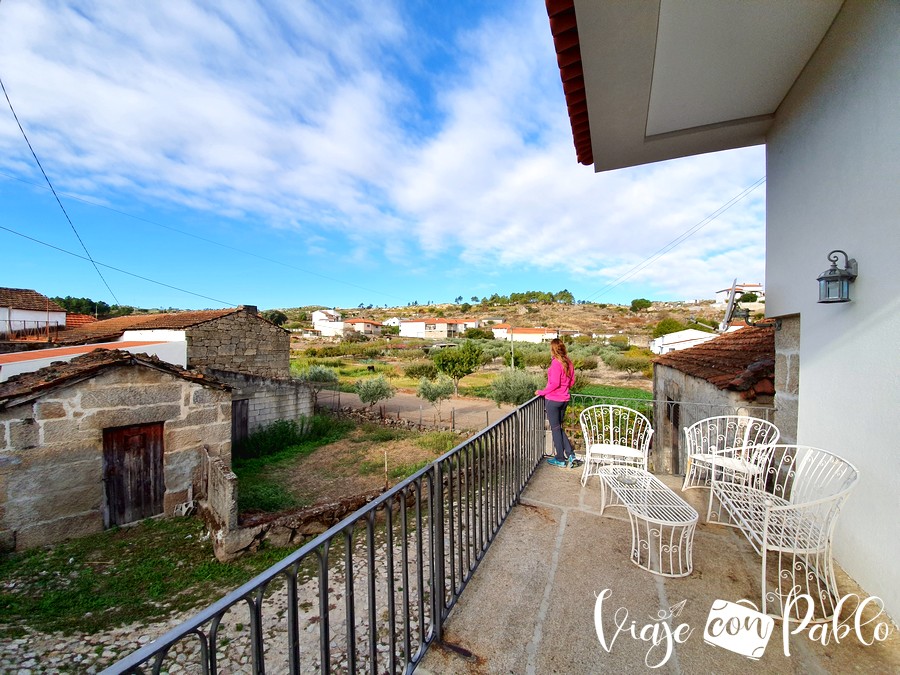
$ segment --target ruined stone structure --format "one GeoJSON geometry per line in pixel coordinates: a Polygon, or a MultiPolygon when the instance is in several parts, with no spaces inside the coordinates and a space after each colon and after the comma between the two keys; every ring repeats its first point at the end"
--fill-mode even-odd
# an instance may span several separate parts
{"type": "Polygon", "coordinates": [[[23,549],[89,533],[158,514],[172,515],[178,505],[198,497],[209,481],[202,475],[206,454],[230,466],[231,444],[231,392],[228,385],[149,357],[113,350],[98,350],[84,356],[12,378],[0,385],[0,547],[23,549]]]}

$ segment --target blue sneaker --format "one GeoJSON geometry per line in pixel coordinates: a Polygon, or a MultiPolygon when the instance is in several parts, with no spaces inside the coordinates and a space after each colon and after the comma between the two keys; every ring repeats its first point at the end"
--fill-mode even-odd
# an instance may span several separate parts
{"type": "Polygon", "coordinates": [[[567,466],[566,462],[559,460],[554,457],[547,460],[547,463],[553,466],[564,468],[567,466]]]}
{"type": "Polygon", "coordinates": [[[567,457],[567,468],[576,468],[584,465],[584,461],[577,459],[576,455],[572,454],[567,457]]]}

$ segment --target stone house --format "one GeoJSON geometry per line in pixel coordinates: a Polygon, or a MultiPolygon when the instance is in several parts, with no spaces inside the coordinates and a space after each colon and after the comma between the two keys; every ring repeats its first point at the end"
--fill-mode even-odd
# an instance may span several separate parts
{"type": "Polygon", "coordinates": [[[682,474],[686,465],[682,429],[701,419],[722,414],[744,414],[773,421],[775,389],[775,326],[748,327],[718,336],[688,349],[672,351],[654,359],[653,378],[654,400],[665,402],[663,419],[654,420],[656,435],[654,446],[661,449],[656,470],[682,474]]]}
{"type": "Polygon", "coordinates": [[[84,344],[117,341],[147,341],[160,340],[185,343],[185,362],[188,368],[203,370],[209,368],[272,377],[288,377],[290,368],[290,333],[259,316],[256,306],[248,305],[235,308],[124,316],[97,322],[63,333],[56,342],[60,344],[84,344]]]}
{"type": "Polygon", "coordinates": [[[0,382],[0,547],[17,550],[79,536],[153,516],[173,513],[179,505],[204,496],[216,519],[225,523],[235,522],[232,494],[220,494],[231,485],[221,479],[211,480],[211,466],[230,467],[232,423],[231,387],[207,376],[143,355],[103,349],[0,382]]]}
{"type": "Polygon", "coordinates": [[[210,374],[232,387],[233,407],[233,442],[239,442],[255,429],[278,419],[291,419],[314,412],[311,392],[303,385],[290,378],[290,333],[259,315],[255,306],[247,305],[234,308],[118,317],[98,322],[65,333],[58,342],[68,344],[111,342],[110,347],[119,342],[163,341],[184,346],[184,357],[176,360],[188,368],[210,374]]]}

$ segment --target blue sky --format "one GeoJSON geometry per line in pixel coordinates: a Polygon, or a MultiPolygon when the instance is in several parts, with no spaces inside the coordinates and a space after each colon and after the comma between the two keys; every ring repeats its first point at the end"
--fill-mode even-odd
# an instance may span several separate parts
{"type": "Polygon", "coordinates": [[[143,307],[206,308],[252,303],[264,309],[317,304],[340,307],[437,303],[497,293],[570,290],[578,300],[628,304],[636,297],[664,300],[709,298],[732,282],[764,282],[764,183],[712,221],[704,220],[765,175],[763,146],[597,174],[576,161],[543,0],[367,2],[258,2],[163,0],[156,2],[0,1],[0,76],[16,113],[78,236],[45,181],[4,98],[0,102],[0,286],[32,288],[50,296],[69,295],[143,307]],[[662,257],[652,256],[692,229],[692,234],[662,257]],[[84,256],[79,237],[100,269],[103,279],[84,256]]]}

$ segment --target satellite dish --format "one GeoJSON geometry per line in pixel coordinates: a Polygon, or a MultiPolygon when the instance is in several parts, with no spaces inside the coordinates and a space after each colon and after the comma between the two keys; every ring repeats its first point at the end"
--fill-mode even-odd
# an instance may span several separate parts
{"type": "Polygon", "coordinates": [[[719,332],[724,333],[726,332],[732,319],[735,307],[736,291],[736,278],[735,278],[729,293],[725,315],[723,320],[719,327],[719,332]]]}

